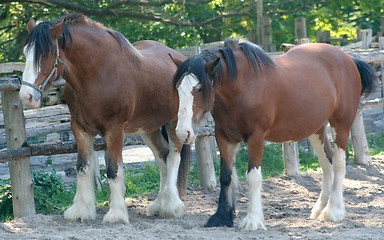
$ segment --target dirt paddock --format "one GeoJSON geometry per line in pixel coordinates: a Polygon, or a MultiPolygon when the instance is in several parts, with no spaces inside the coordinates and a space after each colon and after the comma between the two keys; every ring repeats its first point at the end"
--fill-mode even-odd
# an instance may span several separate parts
{"type": "Polygon", "coordinates": [[[223,239],[227,240],[256,239],[334,239],[339,240],[362,239],[384,239],[384,160],[376,159],[368,166],[348,165],[346,178],[344,186],[344,197],[346,202],[347,216],[345,220],[334,223],[309,220],[310,211],[320,193],[321,172],[314,172],[292,179],[285,177],[279,177],[264,181],[263,186],[263,194],[265,221],[266,230],[248,231],[239,228],[239,222],[245,215],[248,201],[247,188],[243,182],[240,183],[237,199],[237,215],[234,228],[203,228],[204,224],[210,215],[214,213],[219,192],[218,188],[214,193],[198,189],[189,190],[184,200],[186,207],[184,215],[178,218],[164,219],[157,217],[146,217],[145,212],[148,202],[147,198],[153,199],[156,195],[139,196],[128,201],[128,208],[130,219],[130,224],[102,224],[102,218],[107,209],[98,209],[98,217],[93,221],[83,222],[73,222],[64,219],[62,215],[38,215],[17,219],[0,225],[0,239],[24,240],[28,239],[65,239],[72,240],[95,239],[189,239],[223,239]]]}

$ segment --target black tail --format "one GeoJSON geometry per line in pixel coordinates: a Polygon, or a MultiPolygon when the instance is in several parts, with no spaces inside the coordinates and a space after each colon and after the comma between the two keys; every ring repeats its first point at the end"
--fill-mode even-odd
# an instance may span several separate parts
{"type": "MultiPolygon", "coordinates": [[[[180,155],[181,157],[179,169],[178,171],[177,186],[179,193],[180,196],[185,196],[186,194],[188,180],[189,174],[190,163],[191,149],[190,145],[183,145],[180,155]]],[[[161,132],[166,141],[168,142],[168,134],[167,134],[165,126],[161,127],[161,132]]]]}
{"type": "Polygon", "coordinates": [[[361,60],[354,58],[353,59],[361,77],[362,85],[361,95],[365,95],[365,96],[369,95],[374,88],[375,86],[375,81],[377,78],[375,72],[375,70],[367,63],[361,60]]]}
{"type": "Polygon", "coordinates": [[[185,196],[186,194],[188,180],[189,174],[190,163],[191,149],[190,145],[183,145],[181,152],[181,160],[179,168],[178,175],[177,185],[180,197],[181,196],[185,196]]]}

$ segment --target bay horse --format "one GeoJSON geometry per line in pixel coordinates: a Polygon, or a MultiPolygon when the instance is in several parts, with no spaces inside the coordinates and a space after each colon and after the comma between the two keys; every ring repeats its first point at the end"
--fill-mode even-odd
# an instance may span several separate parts
{"type": "Polygon", "coordinates": [[[110,207],[103,219],[103,223],[129,223],[128,211],[125,202],[125,190],[122,152],[125,134],[140,135],[147,146],[152,150],[160,170],[160,190],[158,196],[148,207],[147,214],[169,217],[178,216],[182,213],[184,205],[179,196],[176,184],[181,154],[184,160],[188,158],[189,146],[184,148],[175,133],[178,105],[178,95],[172,84],[173,76],[177,68],[168,55],[173,54],[175,59],[184,60],[185,58],[182,54],[156,41],[145,40],[131,44],[121,33],[107,28],[81,14],[71,14],[57,20],[40,22],[37,26],[32,18],[27,25],[29,33],[24,49],[26,60],[22,86],[19,94],[24,106],[39,107],[42,93],[56,80],[61,76],[66,80],[64,91],[66,102],[69,108],[71,126],[77,145],[77,188],[73,203],[63,214],[66,219],[81,221],[95,219],[96,215],[93,169],[97,159],[93,148],[94,138],[98,134],[105,139],[107,148],[105,156],[106,164],[106,172],[109,184],[110,196],[110,207]],[[162,125],[167,130],[169,144],[161,133],[162,125]]]}
{"type": "Polygon", "coordinates": [[[311,212],[310,218],[332,221],[342,220],[345,216],[345,208],[342,191],[345,174],[345,159],[350,130],[356,114],[361,94],[371,92],[375,77],[374,72],[367,63],[352,58],[333,45],[321,44],[306,44],[297,46],[284,54],[272,59],[259,47],[251,42],[234,39],[227,39],[222,47],[211,49],[190,58],[184,62],[174,61],[179,66],[173,80],[179,95],[179,107],[176,133],[182,143],[191,144],[195,139],[195,128],[207,112],[211,111],[215,122],[215,135],[221,156],[220,179],[221,189],[216,213],[209,218],[206,227],[227,226],[232,227],[235,210],[235,194],[237,180],[234,164],[237,148],[242,141],[248,145],[248,168],[246,177],[249,188],[249,204],[246,217],[240,222],[240,227],[248,230],[265,229],[261,195],[262,180],[261,165],[265,140],[275,142],[297,141],[308,137],[318,157],[323,173],[323,183],[320,195],[311,212]],[[332,151],[326,151],[329,142],[325,130],[328,122],[336,134],[332,151]]]}

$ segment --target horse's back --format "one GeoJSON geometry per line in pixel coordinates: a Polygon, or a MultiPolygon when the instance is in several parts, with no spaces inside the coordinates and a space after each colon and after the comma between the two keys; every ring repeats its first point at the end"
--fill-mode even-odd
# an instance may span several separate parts
{"type": "Polygon", "coordinates": [[[275,103],[274,125],[270,130],[268,137],[275,141],[281,141],[278,136],[282,136],[281,132],[288,131],[293,138],[290,140],[296,140],[302,138],[321,127],[327,121],[333,122],[333,119],[343,119],[348,126],[352,124],[358,103],[360,98],[361,84],[360,76],[354,63],[351,57],[338,48],[327,44],[305,44],[293,48],[286,53],[275,59],[276,66],[273,74],[268,76],[271,83],[268,88],[276,96],[282,96],[275,99],[275,103]],[[303,135],[298,134],[297,128],[300,128],[303,135]],[[288,124],[286,119],[292,119],[288,124]]]}
{"type": "Polygon", "coordinates": [[[168,54],[170,54],[179,58],[184,61],[187,58],[179,52],[173,49],[168,47],[162,43],[158,41],[150,40],[142,40],[134,43],[133,42],[133,46],[143,54],[143,56],[148,56],[148,57],[152,56],[161,57],[167,57],[167,59],[165,60],[172,62],[171,59],[168,54]]]}

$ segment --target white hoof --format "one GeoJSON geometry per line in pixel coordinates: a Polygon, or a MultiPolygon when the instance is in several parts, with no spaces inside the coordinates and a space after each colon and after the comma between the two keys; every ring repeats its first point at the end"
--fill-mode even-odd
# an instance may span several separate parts
{"type": "Polygon", "coordinates": [[[338,207],[332,207],[328,204],[323,210],[321,213],[317,218],[323,221],[329,221],[334,222],[339,221],[344,219],[346,214],[345,207],[346,206],[342,205],[338,207]]]}
{"type": "Polygon", "coordinates": [[[162,217],[168,218],[181,216],[183,212],[185,206],[184,205],[180,198],[179,198],[177,190],[173,190],[169,188],[165,188],[163,192],[158,194],[160,195],[148,206],[147,212],[147,216],[151,216],[158,215],[162,217]]]}
{"type": "Polygon", "coordinates": [[[254,215],[250,215],[248,214],[240,223],[240,228],[242,228],[248,230],[252,230],[250,231],[256,230],[260,228],[267,230],[264,225],[264,223],[263,225],[264,219],[260,217],[254,215]]]}
{"type": "Polygon", "coordinates": [[[89,204],[87,205],[83,204],[76,202],[78,203],[75,203],[69,208],[64,212],[64,218],[70,220],[76,220],[80,219],[80,221],[92,220],[96,218],[96,209],[95,204],[89,204]]]}
{"type": "Polygon", "coordinates": [[[126,207],[125,206],[122,208],[110,208],[110,209],[104,217],[103,219],[103,223],[123,223],[128,224],[129,222],[128,212],[126,207]]]}
{"type": "Polygon", "coordinates": [[[159,193],[159,195],[154,201],[150,203],[147,209],[147,216],[152,216],[159,215],[160,210],[161,206],[161,199],[160,199],[162,195],[162,194],[160,195],[159,193]]]}
{"type": "Polygon", "coordinates": [[[172,190],[169,188],[165,188],[164,190],[163,201],[161,205],[161,206],[159,214],[161,217],[167,217],[165,218],[174,217],[178,217],[182,215],[184,209],[184,205],[180,198],[179,197],[177,190],[172,190]]]}

